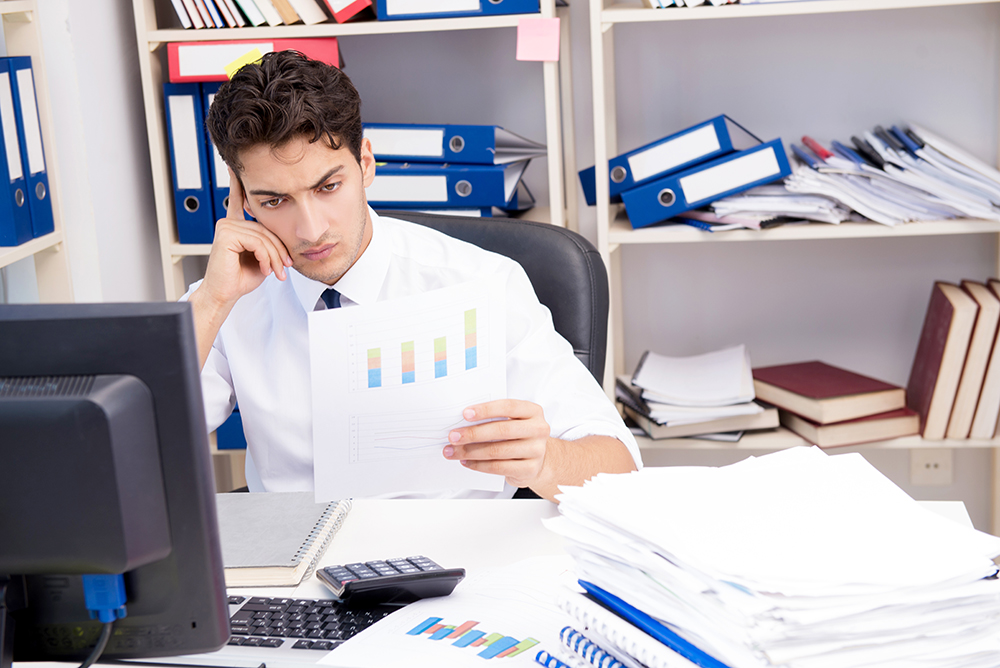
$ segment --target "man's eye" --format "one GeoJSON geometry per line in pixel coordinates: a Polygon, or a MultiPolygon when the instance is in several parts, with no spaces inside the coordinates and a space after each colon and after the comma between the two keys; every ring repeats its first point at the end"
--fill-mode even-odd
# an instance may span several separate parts
{"type": "Polygon", "coordinates": [[[274,208],[280,204],[283,198],[274,198],[272,199],[261,202],[261,206],[265,208],[274,208]]]}
{"type": "Polygon", "coordinates": [[[321,190],[327,192],[331,192],[335,190],[339,187],[340,183],[338,182],[327,184],[321,187],[321,190]]]}

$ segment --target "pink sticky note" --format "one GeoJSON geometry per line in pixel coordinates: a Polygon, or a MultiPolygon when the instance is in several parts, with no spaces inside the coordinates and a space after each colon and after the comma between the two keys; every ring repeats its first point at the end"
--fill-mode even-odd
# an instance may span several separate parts
{"type": "Polygon", "coordinates": [[[559,60],[560,30],[560,18],[523,18],[519,20],[517,31],[517,38],[516,59],[520,61],[549,61],[554,62],[559,60]]]}

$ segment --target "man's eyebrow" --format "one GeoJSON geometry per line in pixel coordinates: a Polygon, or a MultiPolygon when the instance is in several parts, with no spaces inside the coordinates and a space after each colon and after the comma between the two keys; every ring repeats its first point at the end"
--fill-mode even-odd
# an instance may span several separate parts
{"type": "MultiPolygon", "coordinates": [[[[341,165],[333,168],[323,175],[316,184],[310,187],[310,189],[316,189],[322,186],[329,179],[336,174],[343,170],[343,165],[341,165]]],[[[287,197],[287,193],[283,193],[279,192],[261,189],[255,189],[250,191],[250,195],[258,196],[281,197],[287,197]]]]}

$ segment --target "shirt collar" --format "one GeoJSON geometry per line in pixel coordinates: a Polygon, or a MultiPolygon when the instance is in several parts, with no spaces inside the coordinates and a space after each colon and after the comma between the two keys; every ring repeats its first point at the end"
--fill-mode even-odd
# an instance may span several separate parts
{"type": "MultiPolygon", "coordinates": [[[[374,303],[377,299],[388,271],[392,247],[389,229],[381,223],[377,213],[369,206],[368,211],[372,226],[372,237],[368,246],[344,276],[332,286],[341,294],[341,302],[343,306],[374,303]]],[[[314,310],[323,292],[330,287],[324,283],[306,277],[292,268],[288,273],[297,298],[306,312],[314,310]]]]}

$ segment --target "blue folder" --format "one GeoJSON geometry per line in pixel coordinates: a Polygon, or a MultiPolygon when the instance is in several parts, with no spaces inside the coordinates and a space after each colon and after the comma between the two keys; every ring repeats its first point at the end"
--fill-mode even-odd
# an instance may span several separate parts
{"type": "Polygon", "coordinates": [[[430,208],[442,206],[450,207],[457,206],[472,208],[496,206],[503,207],[513,199],[519,181],[528,162],[524,161],[507,165],[484,165],[376,162],[376,172],[374,180],[367,190],[368,203],[374,208],[413,207],[430,208]]]}
{"type": "Polygon", "coordinates": [[[578,580],[579,583],[593,600],[662,643],[691,662],[703,668],[730,668],[725,664],[687,640],[659,621],[610,593],[586,581],[578,580]]]}
{"type": "MultiPolygon", "coordinates": [[[[609,160],[609,182],[611,201],[616,202],[621,201],[621,193],[636,186],[726,154],[760,145],[762,141],[726,115],[721,115],[618,156],[609,160]]],[[[581,184],[587,204],[593,206],[596,202],[596,186],[595,167],[590,167],[579,172],[581,184]]]]}
{"type": "Polygon", "coordinates": [[[32,225],[27,194],[27,182],[22,157],[14,103],[14,93],[10,60],[6,58],[0,58],[0,246],[15,246],[30,240],[33,236],[32,225]]]}
{"type": "Polygon", "coordinates": [[[21,155],[27,181],[26,192],[32,227],[33,236],[37,238],[53,232],[55,228],[39,116],[31,60],[29,56],[8,57],[10,70],[14,109],[16,116],[21,155]]]}
{"type": "Polygon", "coordinates": [[[664,177],[621,193],[632,228],[640,228],[669,219],[679,213],[700,207],[730,195],[783,178],[792,172],[781,140],[777,139],[754,148],[732,153],[682,172],[664,177]]]}
{"type": "Polygon", "coordinates": [[[208,154],[204,133],[204,119],[201,87],[196,83],[173,84],[164,83],[164,94],[167,132],[170,150],[175,209],[179,243],[212,243],[214,236],[214,217],[211,196],[212,191],[208,163],[208,154]]]}
{"type": "Polygon", "coordinates": [[[452,2],[448,3],[430,2],[415,3],[410,0],[377,0],[376,9],[377,19],[381,21],[392,20],[422,19],[530,13],[540,12],[540,0],[474,0],[458,3],[452,2]]]}
{"type": "Polygon", "coordinates": [[[505,164],[545,155],[546,149],[545,145],[522,137],[499,126],[491,125],[417,124],[364,123],[365,137],[371,139],[373,153],[377,160],[401,162],[449,162],[471,164],[505,164]]]}
{"type": "MultiPolygon", "coordinates": [[[[227,216],[229,190],[229,174],[227,165],[222,160],[210,137],[206,127],[204,134],[209,171],[210,186],[212,193],[213,220],[217,221],[227,216]]],[[[204,82],[200,84],[202,91],[203,115],[207,120],[207,114],[215,95],[223,82],[204,82]]]]}

